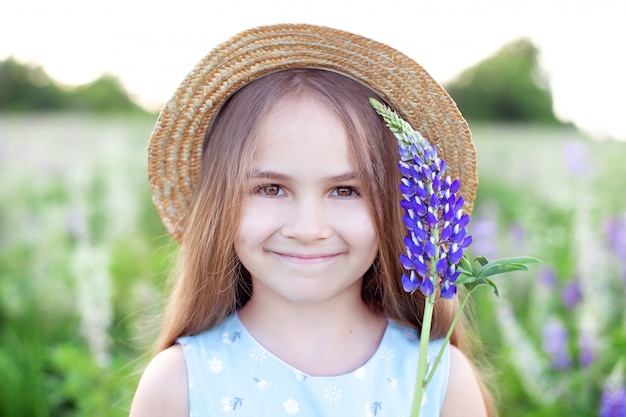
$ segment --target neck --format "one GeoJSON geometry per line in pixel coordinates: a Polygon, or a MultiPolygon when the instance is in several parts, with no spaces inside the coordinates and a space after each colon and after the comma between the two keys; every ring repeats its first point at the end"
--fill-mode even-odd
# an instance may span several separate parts
{"type": "Polygon", "coordinates": [[[238,313],[247,329],[258,342],[280,359],[303,372],[313,376],[331,376],[344,374],[354,370],[361,366],[373,355],[379,344],[387,325],[386,319],[371,311],[359,298],[353,302],[297,304],[293,303],[264,303],[253,298],[238,313]]]}

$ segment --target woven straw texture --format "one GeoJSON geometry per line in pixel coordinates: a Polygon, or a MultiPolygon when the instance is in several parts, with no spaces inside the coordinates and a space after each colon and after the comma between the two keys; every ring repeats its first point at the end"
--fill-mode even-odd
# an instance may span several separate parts
{"type": "Polygon", "coordinates": [[[414,60],[390,47],[355,34],[320,26],[287,24],[261,27],[244,31],[217,47],[201,60],[185,79],[161,112],[149,144],[148,171],[154,202],[167,230],[176,240],[181,241],[194,187],[199,174],[204,137],[218,110],[233,93],[252,81],[273,72],[300,67],[327,69],[354,79],[372,88],[396,111],[437,148],[439,154],[446,162],[448,175],[461,181],[461,193],[466,201],[465,212],[471,212],[477,183],[475,150],[468,127],[453,101],[442,87],[414,60]]]}

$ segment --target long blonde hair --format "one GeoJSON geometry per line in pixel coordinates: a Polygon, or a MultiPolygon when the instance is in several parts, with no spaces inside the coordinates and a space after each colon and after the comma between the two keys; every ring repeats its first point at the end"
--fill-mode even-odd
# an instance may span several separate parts
{"type": "MultiPolygon", "coordinates": [[[[371,96],[383,101],[367,87],[342,75],[330,71],[314,69],[292,69],[268,75],[251,83],[233,95],[223,107],[206,136],[200,177],[193,200],[193,205],[172,277],[174,286],[165,313],[157,350],[162,350],[174,344],[178,337],[198,333],[216,326],[248,301],[252,290],[249,274],[237,260],[234,245],[244,193],[244,185],[254,157],[256,128],[275,103],[286,97],[311,97],[320,101],[339,116],[347,133],[357,172],[362,178],[363,193],[369,204],[380,244],[378,256],[364,277],[361,297],[371,309],[389,318],[404,322],[420,330],[424,307],[424,297],[418,292],[411,294],[404,291],[400,280],[403,270],[397,256],[404,250],[403,238],[406,230],[401,218],[397,145],[396,140],[370,106],[368,100],[371,96]]],[[[435,307],[431,337],[445,337],[458,307],[458,301],[439,300],[435,307]]],[[[455,330],[450,342],[468,354],[464,327],[462,322],[455,330]]]]}

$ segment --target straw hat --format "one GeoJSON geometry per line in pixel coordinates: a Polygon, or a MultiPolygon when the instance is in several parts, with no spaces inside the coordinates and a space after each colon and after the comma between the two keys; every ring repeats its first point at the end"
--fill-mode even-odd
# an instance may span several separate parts
{"type": "Polygon", "coordinates": [[[397,112],[437,148],[440,157],[446,161],[448,175],[461,181],[461,191],[466,203],[465,212],[471,211],[477,185],[476,156],[468,126],[453,101],[442,87],[415,61],[393,48],[359,35],[325,27],[301,24],[285,24],[254,28],[240,33],[209,52],[183,81],[161,112],[149,144],[148,173],[154,202],[168,232],[179,242],[182,238],[193,192],[200,170],[204,137],[217,112],[229,97],[248,83],[270,73],[292,68],[305,67],[331,70],[363,83],[375,91],[397,112]]]}

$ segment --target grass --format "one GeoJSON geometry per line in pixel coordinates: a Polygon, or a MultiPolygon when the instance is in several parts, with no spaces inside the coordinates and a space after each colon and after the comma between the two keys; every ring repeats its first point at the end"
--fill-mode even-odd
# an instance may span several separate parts
{"type": "MultiPolygon", "coordinates": [[[[155,120],[151,117],[104,117],[80,115],[0,116],[0,173],[4,182],[0,190],[0,356],[0,401],[3,405],[0,416],[124,416],[158,328],[163,283],[175,248],[165,231],[152,204],[145,173],[147,140],[155,120]]],[[[595,415],[605,378],[626,351],[624,282],[619,275],[620,258],[606,240],[605,228],[609,221],[626,214],[626,204],[620,191],[626,174],[626,143],[592,142],[574,130],[487,125],[472,128],[478,152],[480,186],[470,229],[477,254],[497,256],[528,255],[540,257],[545,263],[531,273],[498,278],[502,294],[498,299],[486,291],[479,293],[475,301],[476,324],[496,376],[503,416],[595,415]],[[567,369],[554,368],[554,354],[546,353],[545,323],[553,319],[568,331],[561,353],[571,358],[567,369]],[[595,359],[584,367],[578,358],[582,350],[578,340],[588,333],[594,342],[595,359]],[[572,307],[563,306],[562,291],[576,280],[583,299],[572,307]],[[544,277],[551,272],[555,280],[550,284],[544,277]]]]}

